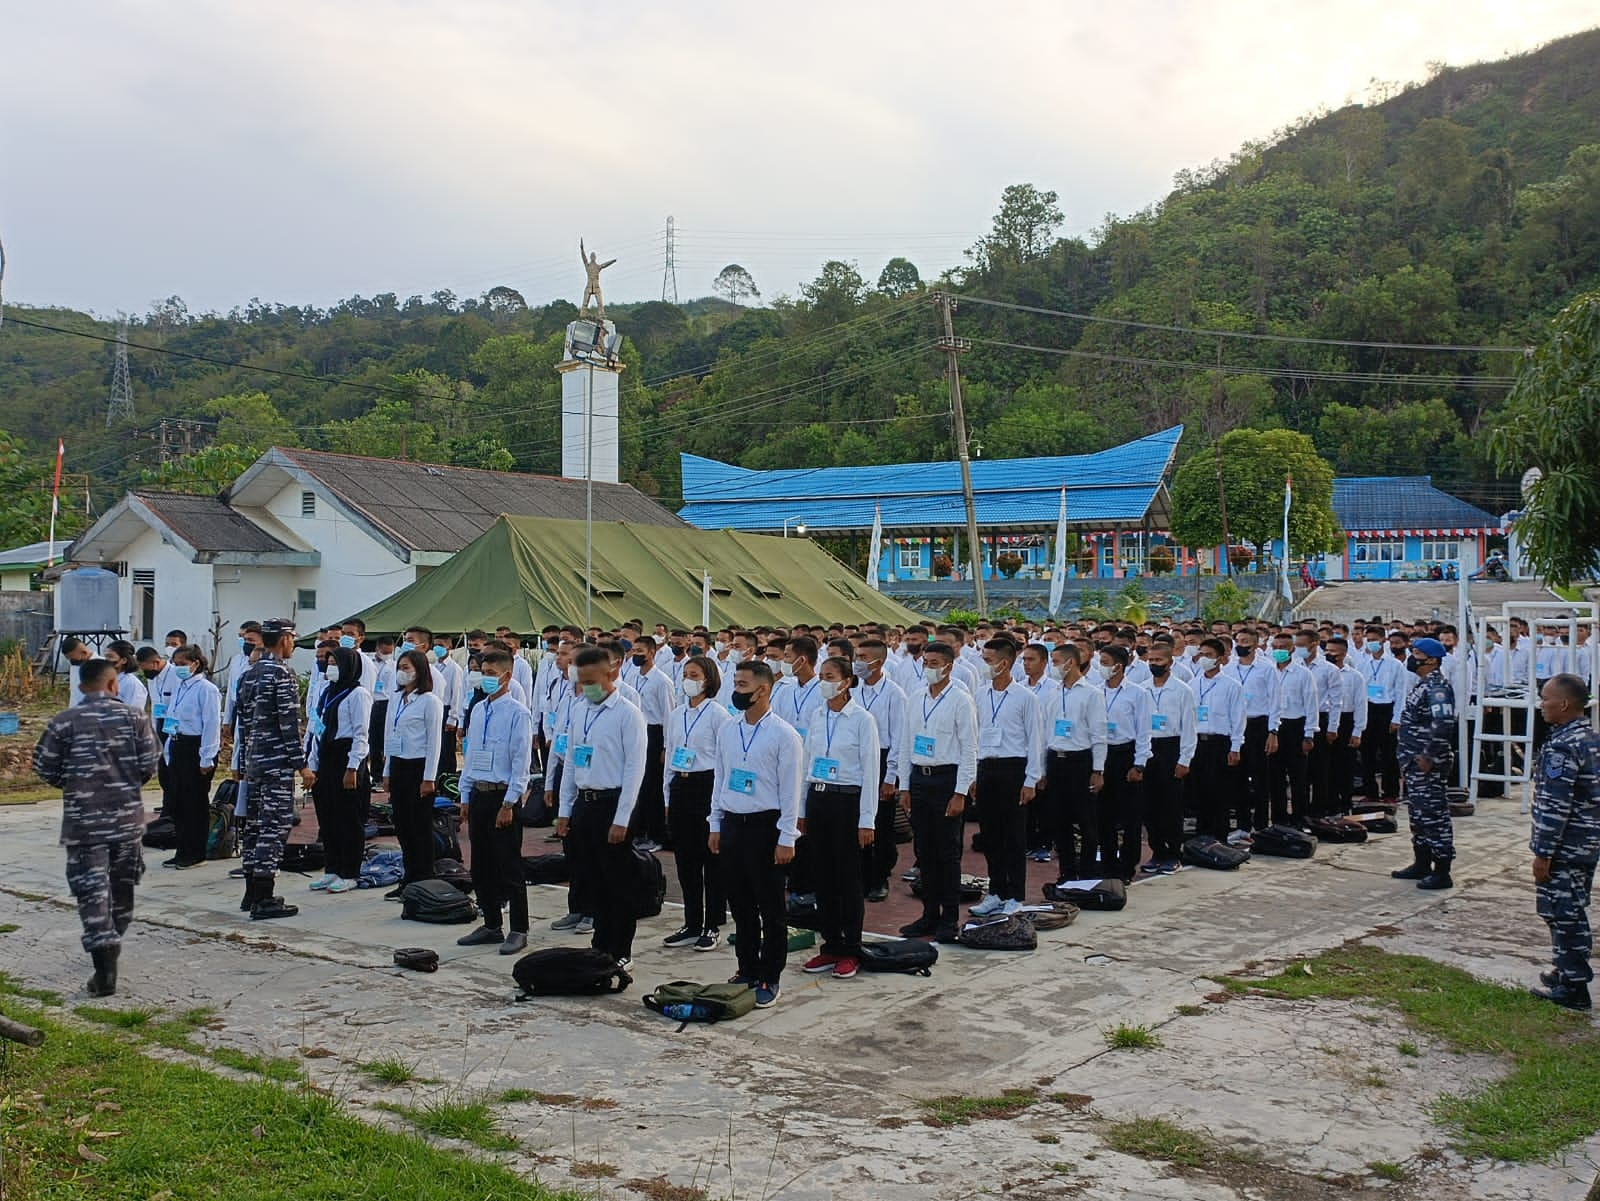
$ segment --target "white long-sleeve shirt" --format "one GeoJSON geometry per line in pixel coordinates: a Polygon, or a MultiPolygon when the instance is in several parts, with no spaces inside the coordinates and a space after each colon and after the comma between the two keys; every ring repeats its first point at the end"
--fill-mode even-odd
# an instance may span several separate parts
{"type": "Polygon", "coordinates": [[[725,815],[778,811],[778,844],[792,848],[797,841],[804,770],[804,745],[793,727],[770,712],[753,724],[744,717],[726,722],[718,731],[718,746],[708,830],[719,834],[725,815]]]}
{"type": "Polygon", "coordinates": [[[348,760],[352,768],[364,761],[370,752],[370,731],[373,696],[359,684],[335,704],[321,709],[313,716],[308,765],[313,772],[319,770],[321,737],[318,732],[318,722],[324,723],[327,733],[335,740],[346,738],[352,740],[348,760]]]}
{"type": "Polygon", "coordinates": [[[899,762],[896,770],[901,790],[908,790],[913,766],[955,765],[957,769],[954,793],[967,793],[975,782],[978,737],[976,711],[970,694],[948,682],[937,697],[926,691],[908,697],[899,745],[899,762]]]}
{"type": "Polygon", "coordinates": [[[1178,764],[1186,767],[1190,765],[1197,745],[1197,700],[1189,685],[1168,675],[1165,683],[1152,685],[1149,689],[1151,700],[1151,739],[1175,737],[1179,739],[1178,764]]]}
{"type": "Polygon", "coordinates": [[[1242,749],[1246,723],[1245,699],[1243,691],[1235,678],[1220,668],[1214,676],[1197,675],[1191,685],[1196,697],[1197,734],[1227,736],[1230,741],[1230,752],[1237,753],[1242,749]]]}
{"type": "Polygon", "coordinates": [[[117,691],[118,699],[129,706],[142,712],[147,712],[149,707],[149,693],[143,681],[140,680],[135,672],[123,672],[119,674],[117,691]]]}
{"type": "Polygon", "coordinates": [[[1319,656],[1305,664],[1312,675],[1317,691],[1319,714],[1327,717],[1326,726],[1328,730],[1337,730],[1343,709],[1344,692],[1341,679],[1341,671],[1325,658],[1319,656]]]}
{"type": "Polygon", "coordinates": [[[803,741],[811,723],[825,703],[820,696],[820,677],[813,676],[804,686],[795,677],[786,677],[778,681],[773,690],[771,700],[771,711],[794,728],[803,741]]]}
{"type": "Polygon", "coordinates": [[[581,697],[573,703],[569,717],[560,788],[559,816],[570,819],[580,790],[621,790],[612,824],[628,826],[646,770],[647,730],[643,711],[615,689],[596,705],[581,697]]]}
{"type": "MultiPolygon", "coordinates": [[[[199,763],[203,769],[215,766],[220,747],[221,714],[219,689],[209,680],[202,676],[179,681],[174,678],[175,687],[160,726],[169,735],[195,736],[200,738],[199,763]]],[[[171,748],[170,740],[163,752],[170,764],[171,748]]]]}
{"type": "Polygon", "coordinates": [[[1240,686],[1244,695],[1246,718],[1269,717],[1269,726],[1275,723],[1274,712],[1277,688],[1275,667],[1259,649],[1248,666],[1241,665],[1235,658],[1223,667],[1223,672],[1230,675],[1240,686]]]}
{"type": "MultiPolygon", "coordinates": [[[[872,828],[875,824],[878,802],[879,746],[877,724],[870,714],[852,697],[840,711],[825,706],[809,727],[804,746],[804,762],[807,784],[833,784],[860,788],[858,828],[872,828]]],[[[806,795],[807,805],[812,794],[808,788],[806,795]]]]}
{"type": "Polygon", "coordinates": [[[669,717],[664,730],[663,792],[666,807],[670,808],[674,783],[679,773],[715,772],[718,734],[722,726],[733,720],[725,708],[710,697],[704,697],[698,705],[681,704],[669,717]]]}
{"type": "Polygon", "coordinates": [[[1064,752],[1091,751],[1092,771],[1104,771],[1107,748],[1105,694],[1084,676],[1080,676],[1072,685],[1059,687],[1042,715],[1047,750],[1064,752]]]}
{"type": "Polygon", "coordinates": [[[1116,745],[1134,744],[1134,765],[1142,770],[1151,754],[1152,708],[1149,691],[1141,685],[1129,683],[1125,679],[1118,687],[1105,686],[1107,729],[1108,744],[1116,745]]]}
{"type": "Polygon", "coordinates": [[[504,804],[515,804],[527,791],[530,778],[533,737],[533,719],[526,705],[516,699],[508,690],[493,699],[480,700],[464,718],[465,746],[464,766],[459,781],[461,801],[468,802],[475,786],[481,784],[504,784],[507,789],[504,804]]]}
{"type": "Polygon", "coordinates": [[[1406,674],[1403,664],[1389,655],[1386,648],[1375,657],[1370,654],[1361,654],[1358,666],[1366,680],[1366,694],[1369,704],[1389,704],[1397,707],[1403,704],[1406,696],[1406,674]]]}
{"type": "Polygon", "coordinates": [[[978,735],[978,759],[1021,758],[1026,760],[1024,787],[1034,787],[1044,772],[1044,746],[1039,702],[1028,687],[1013,680],[1003,690],[990,685],[980,690],[975,699],[978,735]]]}
{"type": "Polygon", "coordinates": [[[647,671],[635,671],[632,683],[639,696],[641,709],[645,716],[647,725],[664,726],[673,708],[673,691],[669,676],[653,666],[647,671]]]}
{"type": "Polygon", "coordinates": [[[1366,680],[1362,671],[1348,661],[1340,671],[1340,681],[1343,693],[1341,712],[1352,714],[1351,738],[1361,738],[1367,723],[1367,711],[1366,680]]]}
{"type": "Polygon", "coordinates": [[[854,691],[854,699],[872,715],[877,725],[881,752],[887,752],[885,779],[879,783],[898,784],[898,753],[907,699],[900,686],[884,672],[875,684],[861,684],[854,691]]]}
{"type": "Polygon", "coordinates": [[[424,760],[423,781],[435,781],[443,735],[443,705],[438,696],[431,691],[395,695],[388,706],[384,749],[385,753],[384,778],[390,777],[395,759],[424,760]]]}
{"type": "Polygon", "coordinates": [[[1312,737],[1316,731],[1319,702],[1316,682],[1310,671],[1301,664],[1290,662],[1277,671],[1278,697],[1275,715],[1269,721],[1269,729],[1276,733],[1282,722],[1301,718],[1305,724],[1305,737],[1312,737]]]}

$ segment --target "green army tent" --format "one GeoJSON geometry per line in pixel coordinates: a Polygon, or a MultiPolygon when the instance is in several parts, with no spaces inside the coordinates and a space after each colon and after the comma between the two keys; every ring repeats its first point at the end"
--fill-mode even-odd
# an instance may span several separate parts
{"type": "MultiPolygon", "coordinates": [[[[711,627],[874,621],[900,625],[919,619],[916,614],[879,593],[810,540],[685,527],[639,526],[624,522],[594,522],[591,623],[611,628],[631,618],[686,627],[701,622],[704,574],[711,575],[711,627]]],[[[585,525],[584,521],[501,515],[491,527],[446,562],[401,591],[359,614],[372,633],[396,633],[413,624],[441,632],[505,626],[529,632],[549,625],[585,622],[585,525]]]]}

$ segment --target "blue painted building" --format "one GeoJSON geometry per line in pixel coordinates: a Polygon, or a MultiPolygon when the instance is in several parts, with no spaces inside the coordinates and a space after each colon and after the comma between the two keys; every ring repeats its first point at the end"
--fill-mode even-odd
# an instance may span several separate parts
{"type": "MultiPolygon", "coordinates": [[[[870,538],[875,511],[880,512],[884,538],[879,571],[881,582],[934,578],[936,554],[948,558],[961,575],[972,556],[962,545],[966,518],[958,463],[950,462],[757,471],[683,453],[681,459],[684,505],[678,516],[701,528],[769,533],[802,532],[809,536],[870,538]]],[[[971,462],[971,469],[985,578],[1001,574],[996,560],[1010,552],[1022,559],[1018,577],[1045,578],[1052,569],[1062,490],[1066,492],[1068,530],[1080,537],[1081,558],[1069,561],[1069,573],[1112,577],[1141,573],[1152,547],[1163,544],[1171,506],[1167,482],[1183,427],[1179,426],[1095,454],[971,462]]],[[[1194,570],[1194,558],[1172,547],[1177,568],[1194,570]]]]}
{"type": "Polygon", "coordinates": [[[1338,478],[1334,482],[1333,508],[1346,537],[1343,553],[1326,557],[1326,579],[1426,579],[1434,567],[1467,575],[1477,570],[1485,560],[1488,538],[1501,536],[1501,519],[1431,485],[1431,476],[1338,478]]]}

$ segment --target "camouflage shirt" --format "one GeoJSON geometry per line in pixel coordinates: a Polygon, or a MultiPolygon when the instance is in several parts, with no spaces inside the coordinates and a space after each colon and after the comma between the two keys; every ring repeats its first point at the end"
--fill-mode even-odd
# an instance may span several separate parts
{"type": "Polygon", "coordinates": [[[78,705],[54,716],[41,736],[33,755],[33,769],[44,781],[63,790],[62,845],[77,845],[121,842],[140,838],[144,831],[144,809],[140,788],[156,773],[160,751],[148,716],[105,693],[93,693],[78,705]]]}
{"type": "Polygon", "coordinates": [[[235,713],[240,749],[238,760],[239,771],[247,778],[258,778],[269,773],[299,770],[305,766],[305,748],[300,726],[301,705],[296,679],[290,668],[274,654],[266,653],[241,676],[236,696],[235,713]]]}
{"type": "Polygon", "coordinates": [[[1592,864],[1600,860],[1600,735],[1582,717],[1551,728],[1540,752],[1532,814],[1531,853],[1539,857],[1570,864],[1592,864]]]}
{"type": "Polygon", "coordinates": [[[1409,769],[1416,756],[1422,756],[1437,764],[1453,756],[1457,726],[1454,690],[1440,671],[1435,670],[1416,684],[1408,694],[1398,723],[1397,754],[1402,769],[1409,769]]]}

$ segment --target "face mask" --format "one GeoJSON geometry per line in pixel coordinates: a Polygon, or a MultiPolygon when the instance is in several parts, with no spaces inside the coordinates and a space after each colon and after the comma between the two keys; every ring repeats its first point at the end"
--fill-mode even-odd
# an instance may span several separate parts
{"type": "Polygon", "coordinates": [[[356,639],[352,636],[346,635],[342,635],[339,640],[339,647],[346,649],[354,649],[356,646],[356,639]]]}
{"type": "Polygon", "coordinates": [[[996,678],[1006,670],[1005,663],[995,662],[986,664],[987,675],[992,679],[996,678]]]}
{"type": "Polygon", "coordinates": [[[631,663],[636,667],[641,669],[645,667],[647,662],[647,656],[643,654],[631,655],[631,663]]]}
{"type": "Polygon", "coordinates": [[[727,644],[719,640],[714,643],[715,654],[721,655],[727,648],[727,644]]]}
{"type": "Polygon", "coordinates": [[[448,648],[440,646],[435,646],[432,651],[436,660],[443,661],[447,656],[448,652],[448,648]]]}
{"type": "Polygon", "coordinates": [[[682,690],[685,696],[689,698],[694,698],[699,696],[702,692],[704,688],[704,681],[697,679],[690,678],[682,680],[682,690]]]}
{"type": "Polygon", "coordinates": [[[1292,656],[1289,650],[1275,648],[1272,652],[1272,659],[1275,664],[1281,664],[1286,663],[1290,660],[1292,656]]]}
{"type": "Polygon", "coordinates": [[[1364,643],[1367,652],[1374,655],[1380,653],[1384,644],[1380,641],[1374,641],[1370,640],[1364,643]]]}
{"type": "Polygon", "coordinates": [[[1171,667],[1164,665],[1156,665],[1152,664],[1149,669],[1153,678],[1158,679],[1165,678],[1169,673],[1171,667]]]}
{"type": "Polygon", "coordinates": [[[844,689],[844,685],[828,680],[819,680],[818,685],[818,694],[825,702],[837,698],[844,689]]]}
{"type": "Polygon", "coordinates": [[[1295,662],[1303,663],[1309,660],[1310,655],[1308,650],[1303,647],[1296,647],[1293,652],[1292,657],[1295,662]]]}
{"type": "Polygon", "coordinates": [[[870,676],[872,672],[872,664],[863,660],[856,659],[852,661],[852,673],[859,678],[864,679],[870,676]]]}
{"type": "Polygon", "coordinates": [[[778,671],[781,677],[788,678],[794,676],[794,666],[792,662],[786,661],[780,661],[778,664],[778,671]]]}
{"type": "Polygon", "coordinates": [[[472,671],[467,673],[466,678],[466,685],[469,690],[475,690],[480,688],[485,678],[481,671],[472,671]]]}
{"type": "Polygon", "coordinates": [[[339,667],[335,664],[328,666],[326,673],[326,678],[328,683],[332,684],[338,682],[340,677],[339,667]]]}
{"type": "Polygon", "coordinates": [[[1047,678],[1053,681],[1060,682],[1064,679],[1064,669],[1053,664],[1048,667],[1046,672],[1047,678]]]}
{"type": "Polygon", "coordinates": [[[600,705],[605,699],[607,694],[602,686],[595,684],[588,684],[583,686],[583,694],[586,701],[593,705],[600,705]]]}
{"type": "Polygon", "coordinates": [[[925,679],[928,684],[935,685],[943,681],[947,673],[946,669],[941,667],[934,667],[930,666],[925,669],[925,679]]]}
{"type": "Polygon", "coordinates": [[[1424,661],[1414,656],[1408,656],[1404,663],[1407,671],[1413,673],[1420,674],[1424,661]]]}
{"type": "Polygon", "coordinates": [[[187,679],[190,677],[192,668],[188,665],[184,664],[182,665],[175,665],[173,669],[177,679],[187,679]]]}
{"type": "Polygon", "coordinates": [[[1117,669],[1116,665],[1108,665],[1102,662],[1096,665],[1097,678],[1101,680],[1107,680],[1113,676],[1117,669]]]}
{"type": "Polygon", "coordinates": [[[409,641],[401,642],[398,648],[398,653],[403,654],[407,653],[415,649],[415,644],[409,641]]]}
{"type": "Polygon", "coordinates": [[[578,669],[575,665],[569,665],[566,672],[568,683],[574,687],[577,687],[579,674],[578,669]]]}
{"type": "Polygon", "coordinates": [[[407,669],[403,669],[396,672],[396,681],[403,687],[408,687],[414,684],[416,677],[414,671],[407,669]]]}
{"type": "Polygon", "coordinates": [[[755,698],[754,693],[740,692],[737,691],[732,694],[732,699],[731,703],[736,710],[743,711],[747,710],[753,705],[755,698]]]}
{"type": "Polygon", "coordinates": [[[743,661],[743,654],[738,648],[728,650],[727,661],[732,665],[736,665],[743,661]]]}
{"type": "Polygon", "coordinates": [[[1216,660],[1208,656],[1197,656],[1195,660],[1195,667],[1203,674],[1207,674],[1216,667],[1216,660]]]}
{"type": "Polygon", "coordinates": [[[1241,661],[1247,661],[1252,657],[1254,652],[1253,648],[1236,647],[1235,652],[1236,657],[1241,661]]]}
{"type": "Polygon", "coordinates": [[[244,652],[247,646],[246,639],[240,636],[236,641],[239,652],[244,652]]]}

